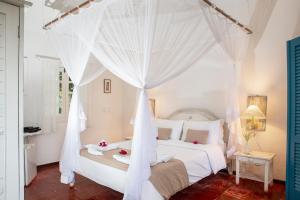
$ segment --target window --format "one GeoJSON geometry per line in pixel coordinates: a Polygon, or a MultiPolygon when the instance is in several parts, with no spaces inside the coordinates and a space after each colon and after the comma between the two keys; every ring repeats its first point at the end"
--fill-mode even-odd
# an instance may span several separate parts
{"type": "Polygon", "coordinates": [[[71,80],[63,67],[60,67],[58,71],[58,78],[59,82],[58,87],[59,87],[58,100],[57,112],[61,117],[65,119],[69,111],[69,108],[72,96],[74,86],[71,80]]]}
{"type": "Polygon", "coordinates": [[[62,114],[63,112],[63,75],[64,73],[62,69],[60,67],[58,74],[59,72],[59,87],[58,102],[58,114],[62,114]]]}
{"type": "Polygon", "coordinates": [[[68,93],[67,91],[68,95],[68,101],[70,105],[72,97],[72,96],[74,85],[71,80],[72,79],[68,78],[68,93]]]}

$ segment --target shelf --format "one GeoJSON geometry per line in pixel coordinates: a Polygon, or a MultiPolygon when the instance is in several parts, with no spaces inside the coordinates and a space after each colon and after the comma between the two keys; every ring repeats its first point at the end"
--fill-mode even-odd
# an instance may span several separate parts
{"type": "Polygon", "coordinates": [[[42,130],[39,131],[31,133],[24,132],[23,136],[25,137],[30,136],[34,136],[43,134],[42,130]]]}
{"type": "MultiPolygon", "coordinates": [[[[240,173],[240,178],[248,179],[260,182],[264,182],[264,177],[259,176],[259,175],[247,173],[243,172],[244,173],[240,173]]],[[[272,179],[269,175],[268,179],[268,183],[271,183],[272,181],[272,179]]]]}

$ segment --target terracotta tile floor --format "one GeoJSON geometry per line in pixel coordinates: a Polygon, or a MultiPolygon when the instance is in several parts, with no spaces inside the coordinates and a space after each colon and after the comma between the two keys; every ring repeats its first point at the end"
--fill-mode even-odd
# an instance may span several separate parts
{"type": "MultiPolygon", "coordinates": [[[[234,176],[227,175],[226,173],[218,173],[217,175],[213,175],[206,178],[178,193],[171,198],[171,200],[269,200],[278,200],[285,199],[285,187],[283,184],[277,183],[270,187],[268,193],[263,193],[263,183],[242,179],[240,185],[236,186],[234,176]]],[[[40,167],[38,170],[38,175],[29,187],[25,187],[25,200],[117,200],[122,199],[122,194],[100,185],[90,180],[79,175],[76,175],[76,185],[72,190],[66,185],[59,183],[59,177],[58,164],[53,165],[40,167]]]]}

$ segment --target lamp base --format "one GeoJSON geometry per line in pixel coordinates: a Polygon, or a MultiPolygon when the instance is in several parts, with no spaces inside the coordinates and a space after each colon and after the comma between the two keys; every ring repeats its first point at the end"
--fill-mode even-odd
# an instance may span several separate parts
{"type": "Polygon", "coordinates": [[[248,143],[246,143],[244,147],[243,152],[245,154],[250,154],[250,150],[251,152],[250,147],[248,143]]]}

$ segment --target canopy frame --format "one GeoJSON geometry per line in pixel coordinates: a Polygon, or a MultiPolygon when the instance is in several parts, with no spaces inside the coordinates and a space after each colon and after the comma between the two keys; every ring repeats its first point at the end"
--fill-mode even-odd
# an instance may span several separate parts
{"type": "MultiPolygon", "coordinates": [[[[209,0],[201,0],[205,3],[220,14],[229,20],[237,26],[242,29],[248,34],[252,34],[253,32],[251,29],[241,23],[236,19],[232,17],[232,16],[228,14],[222,9],[218,7],[209,0]]],[[[91,3],[97,1],[95,0],[88,0],[84,2],[76,7],[75,7],[68,11],[56,18],[49,22],[43,26],[43,29],[48,29],[55,23],[72,14],[80,10],[80,8],[81,8],[85,7],[91,3]]]]}

